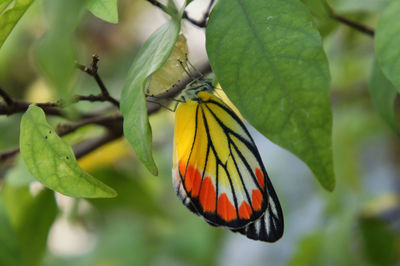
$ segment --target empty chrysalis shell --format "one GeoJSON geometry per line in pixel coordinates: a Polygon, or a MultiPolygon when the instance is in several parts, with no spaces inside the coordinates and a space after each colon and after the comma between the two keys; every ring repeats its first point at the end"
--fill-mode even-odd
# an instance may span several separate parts
{"type": "Polygon", "coordinates": [[[150,96],[157,95],[166,91],[170,88],[183,77],[185,76],[185,72],[180,62],[181,61],[184,67],[186,65],[188,50],[186,42],[186,38],[181,34],[179,36],[174,48],[171,54],[162,67],[151,75],[148,81],[148,85],[146,90],[146,94],[150,96]]]}

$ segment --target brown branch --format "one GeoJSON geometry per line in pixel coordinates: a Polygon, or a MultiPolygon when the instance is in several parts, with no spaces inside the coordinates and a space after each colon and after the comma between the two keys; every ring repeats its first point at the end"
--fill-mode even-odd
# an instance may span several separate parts
{"type": "MultiPolygon", "coordinates": [[[[99,116],[85,119],[76,123],[67,124],[61,123],[57,126],[56,133],[61,137],[71,133],[78,129],[87,125],[94,124],[106,127],[110,131],[114,131],[118,132],[120,130],[114,130],[114,128],[120,129],[119,128],[122,124],[122,117],[119,113],[114,115],[106,116],[99,116]]],[[[8,159],[14,156],[19,152],[19,148],[16,148],[0,153],[0,162],[6,161],[8,159]]]]}
{"type": "MultiPolygon", "coordinates": [[[[56,131],[59,136],[63,136],[69,134],[82,127],[87,125],[94,124],[107,128],[107,132],[102,136],[94,139],[90,139],[78,144],[73,147],[77,159],[85,155],[109,142],[110,142],[123,136],[123,119],[121,114],[117,113],[116,114],[107,116],[95,116],[70,124],[59,124],[56,131]]],[[[177,83],[169,90],[157,96],[168,104],[169,100],[170,99],[179,94],[192,79],[188,77],[186,77],[177,83]]],[[[3,162],[19,153],[19,147],[5,152],[0,153],[0,162],[3,162]]],[[[161,109],[161,104],[148,103],[147,107],[148,115],[155,113],[161,109]]],[[[211,68],[209,64],[206,64],[199,68],[199,72],[206,74],[211,72],[211,68]]],[[[201,74],[198,73],[193,76],[197,77],[201,74]]]]}
{"type": "Polygon", "coordinates": [[[78,95],[74,96],[74,102],[84,101],[95,102],[109,102],[110,100],[105,95],[101,94],[97,95],[92,95],[93,94],[89,95],[78,95]]]}
{"type": "MultiPolygon", "coordinates": [[[[12,114],[25,112],[32,103],[33,102],[29,102],[18,100],[12,100],[12,104],[7,104],[3,102],[0,102],[0,115],[12,115],[12,114]]],[[[52,115],[64,117],[66,116],[62,110],[63,104],[60,102],[51,103],[53,102],[49,102],[47,103],[34,103],[38,106],[42,108],[44,112],[48,115],[52,115]]],[[[90,95],[86,96],[80,95],[75,95],[73,102],[75,103],[80,101],[101,102],[110,101],[102,95],[90,95]]],[[[88,114],[81,114],[80,117],[83,118],[97,116],[97,115],[86,113],[88,114]]]]}
{"type": "MultiPolygon", "coordinates": [[[[15,100],[12,99],[12,103],[10,104],[0,102],[0,115],[11,115],[17,113],[25,112],[28,108],[30,104],[33,104],[31,102],[27,102],[23,101],[15,100]]],[[[52,115],[63,116],[65,116],[59,107],[61,105],[57,103],[37,103],[36,105],[42,108],[46,114],[52,115]]]]}

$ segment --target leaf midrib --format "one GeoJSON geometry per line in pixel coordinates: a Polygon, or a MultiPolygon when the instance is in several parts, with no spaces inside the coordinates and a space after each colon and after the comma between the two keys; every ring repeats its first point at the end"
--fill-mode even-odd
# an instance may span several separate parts
{"type": "Polygon", "coordinates": [[[299,114],[299,109],[289,94],[288,90],[284,84],[279,74],[275,65],[271,60],[269,55],[264,52],[269,50],[267,45],[263,43],[256,31],[252,22],[248,14],[246,9],[242,3],[242,0],[237,0],[238,3],[243,12],[245,18],[248,23],[249,28],[255,37],[256,41],[259,45],[264,56],[270,65],[273,72],[274,76],[278,81],[281,88],[292,107],[293,112],[294,112],[293,116],[295,116],[300,123],[298,124],[301,129],[301,131],[307,138],[309,140],[313,150],[318,153],[318,149],[316,149],[315,144],[313,140],[308,132],[309,131],[304,130],[303,119],[299,114]]]}
{"type": "MultiPolygon", "coordinates": [[[[85,172],[82,172],[78,169],[67,162],[63,162],[68,168],[78,179],[81,178],[85,179],[86,181],[91,182],[87,177],[85,172]]],[[[76,161],[75,157],[73,153],[66,154],[62,154],[58,152],[57,151],[48,141],[45,141],[46,145],[51,151],[51,152],[57,156],[64,158],[65,156],[69,156],[70,160],[74,160],[76,163],[76,161]]],[[[39,136],[39,138],[42,137],[42,133],[39,127],[42,124],[38,123],[39,124],[33,123],[32,125],[36,132],[39,136]]],[[[57,176],[58,185],[65,188],[62,183],[63,178],[58,175],[56,170],[55,173],[56,178],[57,176]]],[[[57,162],[53,157],[52,160],[55,167],[57,166],[57,162]]],[[[35,166],[38,170],[39,173],[43,172],[37,167],[37,163],[35,165],[35,166]]],[[[55,133],[54,129],[50,128],[46,125],[44,124],[47,128],[51,129],[51,131],[55,133]]],[[[32,155],[32,156],[36,162],[38,161],[37,160],[36,156],[32,155]]],[[[34,139],[33,134],[31,134],[31,139],[34,139]]],[[[35,120],[31,118],[34,122],[35,120]]],[[[59,137],[58,135],[55,137],[59,137]]],[[[94,184],[91,185],[95,186],[94,184]]],[[[63,141],[62,138],[61,141],[63,141]]],[[[101,190],[103,190],[102,187],[101,190]]]]}

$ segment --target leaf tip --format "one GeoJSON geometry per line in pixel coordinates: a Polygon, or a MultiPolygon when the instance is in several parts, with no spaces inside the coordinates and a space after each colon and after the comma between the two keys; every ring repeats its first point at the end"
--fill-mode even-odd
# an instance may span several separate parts
{"type": "Polygon", "coordinates": [[[154,161],[154,159],[151,164],[147,165],[146,166],[148,170],[149,170],[152,175],[157,176],[158,176],[158,169],[154,161]]]}
{"type": "Polygon", "coordinates": [[[85,198],[114,198],[118,196],[118,194],[114,189],[107,185],[103,183],[101,185],[95,194],[83,196],[85,198]]]}
{"type": "Polygon", "coordinates": [[[328,192],[333,192],[336,186],[336,183],[335,178],[333,175],[332,178],[326,182],[321,182],[321,184],[325,190],[330,191],[328,192]]]}
{"type": "Polygon", "coordinates": [[[114,198],[118,196],[118,194],[114,189],[110,188],[110,189],[107,193],[106,199],[107,198],[114,198]]]}

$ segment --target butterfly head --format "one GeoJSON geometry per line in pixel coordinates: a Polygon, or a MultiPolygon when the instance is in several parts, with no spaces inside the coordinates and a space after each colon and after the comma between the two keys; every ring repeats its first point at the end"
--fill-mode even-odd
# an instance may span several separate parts
{"type": "Polygon", "coordinates": [[[206,92],[213,93],[215,89],[215,88],[211,79],[206,79],[200,78],[202,79],[196,79],[189,83],[183,91],[180,96],[180,98],[184,101],[192,100],[196,100],[199,101],[198,93],[205,91],[206,92]]]}

